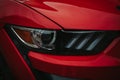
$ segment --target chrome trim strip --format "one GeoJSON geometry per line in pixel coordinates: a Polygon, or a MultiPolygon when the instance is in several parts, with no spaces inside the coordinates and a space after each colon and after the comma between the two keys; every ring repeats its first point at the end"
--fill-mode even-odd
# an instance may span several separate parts
{"type": "Polygon", "coordinates": [[[35,48],[39,48],[35,45],[34,44],[30,44],[24,41],[16,32],[13,28],[14,28],[18,29],[23,30],[30,31],[32,29],[28,29],[28,30],[26,28],[24,29],[19,27],[17,28],[13,26],[11,26],[11,30],[13,31],[20,41],[27,45],[28,46],[35,48]]]}

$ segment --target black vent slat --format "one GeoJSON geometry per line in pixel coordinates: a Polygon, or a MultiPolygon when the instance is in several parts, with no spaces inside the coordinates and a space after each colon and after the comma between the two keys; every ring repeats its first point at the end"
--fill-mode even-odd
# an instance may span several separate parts
{"type": "Polygon", "coordinates": [[[83,48],[92,37],[94,34],[92,33],[90,34],[89,34],[80,42],[78,44],[75,49],[79,50],[83,48]]]}
{"type": "Polygon", "coordinates": [[[77,35],[81,35],[80,36],[72,46],[71,49],[75,49],[75,48],[78,44],[80,42],[88,35],[84,34],[79,34],[77,35]]]}
{"type": "Polygon", "coordinates": [[[78,35],[80,34],[77,35],[72,38],[71,38],[70,42],[68,39],[68,42],[66,46],[64,47],[67,48],[71,48],[82,35],[83,34],[78,35]]]}
{"type": "Polygon", "coordinates": [[[105,35],[103,34],[101,35],[100,35],[88,46],[86,50],[88,51],[92,50],[97,46],[95,45],[99,45],[97,44],[102,40],[105,35]]]}

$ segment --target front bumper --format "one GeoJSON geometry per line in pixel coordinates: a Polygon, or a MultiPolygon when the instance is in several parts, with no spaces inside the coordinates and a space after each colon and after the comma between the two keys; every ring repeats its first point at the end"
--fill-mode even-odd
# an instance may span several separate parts
{"type": "Polygon", "coordinates": [[[67,57],[63,56],[57,56],[42,54],[34,52],[29,52],[29,57],[34,68],[38,69],[38,70],[52,74],[56,74],[56,75],[68,77],[75,78],[86,78],[94,80],[104,80],[108,79],[112,80],[115,79],[119,79],[120,77],[120,75],[118,74],[120,71],[120,62],[118,61],[114,58],[113,57],[102,54],[103,55],[92,56],[85,59],[84,57],[71,56],[67,57]]]}

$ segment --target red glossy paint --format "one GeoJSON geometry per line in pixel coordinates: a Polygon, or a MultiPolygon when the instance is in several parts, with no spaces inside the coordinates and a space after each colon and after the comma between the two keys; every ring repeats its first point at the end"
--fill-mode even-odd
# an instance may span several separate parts
{"type": "Polygon", "coordinates": [[[9,67],[11,70],[15,78],[15,80],[35,80],[34,76],[31,71],[30,69],[21,55],[18,51],[14,44],[13,43],[10,39],[6,32],[4,32],[6,31],[2,29],[1,31],[0,29],[0,37],[1,35],[0,40],[0,51],[2,51],[2,54],[7,62],[7,63],[9,66],[9,67]]]}
{"type": "MultiPolygon", "coordinates": [[[[45,2],[55,2],[69,4],[81,7],[89,8],[93,9],[107,12],[118,13],[119,15],[120,12],[116,9],[117,8],[115,7],[120,5],[120,1],[118,0],[98,0],[100,1],[92,0],[68,0],[70,1],[66,0],[23,0],[25,1],[21,3],[23,3],[28,4],[32,6],[41,8],[46,9],[53,9],[49,7],[51,6],[48,6],[43,3],[45,2]]],[[[15,0],[20,2],[22,0],[15,0]]]]}
{"type": "Polygon", "coordinates": [[[65,29],[74,29],[79,30],[84,29],[91,30],[120,30],[120,9],[119,11],[116,7],[119,5],[120,1],[118,4],[117,1],[111,0],[98,0],[100,1],[92,0],[68,0],[70,1],[64,0],[34,0],[30,0],[23,3],[38,11],[46,15],[50,18],[55,21],[59,24],[65,29]]]}
{"type": "Polygon", "coordinates": [[[5,24],[6,23],[19,25],[29,27],[39,28],[52,29],[60,29],[62,28],[58,27],[59,26],[55,24],[51,21],[42,15],[35,11],[30,8],[27,7],[23,5],[12,0],[1,0],[0,3],[3,3],[1,4],[0,5],[1,8],[0,13],[0,22],[5,24]]]}
{"type": "Polygon", "coordinates": [[[109,54],[107,55],[114,57],[119,60],[120,58],[120,54],[119,56],[120,52],[119,53],[120,45],[120,38],[119,38],[113,42],[114,43],[110,45],[113,46],[111,45],[115,46],[113,48],[109,47],[108,50],[105,51],[108,51],[109,54]]]}
{"type": "MultiPolygon", "coordinates": [[[[40,53],[30,52],[29,55],[29,57],[32,63],[33,67],[34,67],[39,70],[42,71],[49,73],[54,74],[61,76],[69,77],[74,78],[86,78],[94,80],[104,80],[108,79],[111,80],[116,79],[120,79],[120,77],[118,73],[120,72],[120,68],[116,66],[120,66],[120,60],[118,60],[112,57],[105,55],[95,56],[98,58],[94,58],[88,61],[89,60],[76,60],[77,57],[77,59],[82,58],[84,58],[79,56],[72,57],[70,56],[64,57],[66,56],[58,56],[48,55],[40,53]],[[68,59],[73,59],[71,60],[68,59]]],[[[85,58],[87,58],[87,57],[83,57],[85,58]]]]}

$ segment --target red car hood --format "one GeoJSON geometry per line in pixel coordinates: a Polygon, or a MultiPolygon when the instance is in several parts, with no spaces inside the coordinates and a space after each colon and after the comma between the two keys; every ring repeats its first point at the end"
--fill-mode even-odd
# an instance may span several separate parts
{"type": "Polygon", "coordinates": [[[83,29],[88,30],[120,30],[120,9],[116,7],[118,7],[120,6],[120,2],[117,0],[17,0],[19,1],[23,1],[22,3],[32,8],[38,12],[42,13],[43,14],[49,18],[54,21],[58,24],[64,29],[70,29],[79,30],[83,29]]]}

